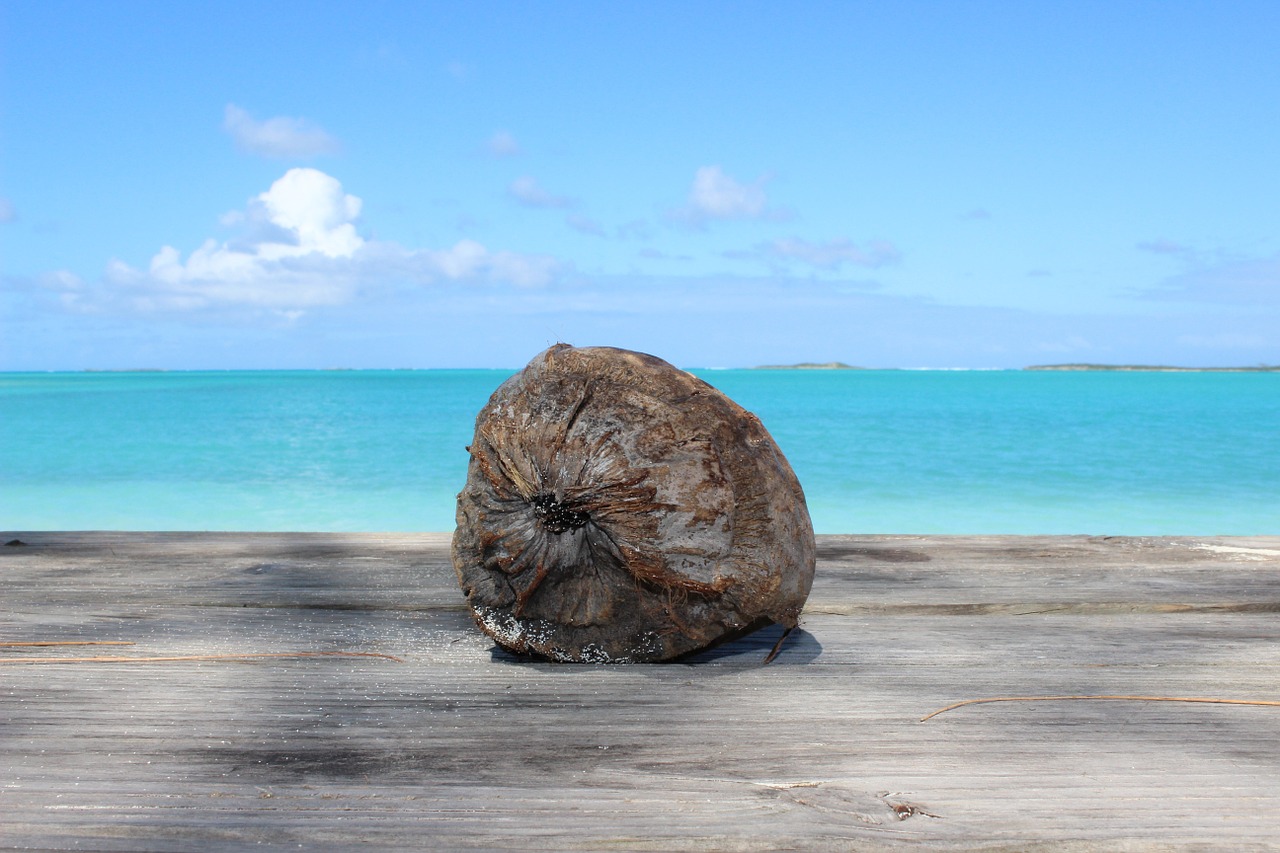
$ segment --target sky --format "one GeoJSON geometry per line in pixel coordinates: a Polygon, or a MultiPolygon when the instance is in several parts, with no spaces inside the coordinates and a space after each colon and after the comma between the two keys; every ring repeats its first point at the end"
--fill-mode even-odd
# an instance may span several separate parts
{"type": "Polygon", "coordinates": [[[839,361],[865,367],[987,368],[1078,362],[1234,366],[1280,363],[1280,3],[1270,2],[639,2],[81,2],[5,0],[0,4],[0,370],[518,367],[556,341],[644,350],[687,368],[839,361]]]}

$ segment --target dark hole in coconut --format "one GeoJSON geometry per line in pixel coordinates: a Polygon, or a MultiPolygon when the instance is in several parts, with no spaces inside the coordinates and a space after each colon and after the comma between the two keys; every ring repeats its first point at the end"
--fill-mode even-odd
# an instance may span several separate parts
{"type": "Polygon", "coordinates": [[[534,514],[546,530],[557,534],[583,527],[589,520],[589,514],[571,509],[557,499],[553,493],[540,492],[530,499],[534,514]]]}

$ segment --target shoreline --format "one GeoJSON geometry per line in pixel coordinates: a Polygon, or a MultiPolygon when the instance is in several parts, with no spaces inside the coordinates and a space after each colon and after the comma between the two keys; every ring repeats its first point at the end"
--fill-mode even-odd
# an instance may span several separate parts
{"type": "Polygon", "coordinates": [[[814,363],[805,362],[792,365],[763,365],[744,369],[755,370],[797,371],[822,370],[876,371],[926,371],[953,372],[976,371],[1051,371],[1074,372],[1280,372],[1280,366],[1267,365],[1249,366],[1211,367],[1164,365],[1071,363],[1067,364],[1033,365],[1016,368],[909,368],[900,367],[871,368],[846,364],[842,362],[814,363]]]}
{"type": "MultiPolygon", "coordinates": [[[[1280,372],[1280,365],[1263,364],[1251,366],[1192,366],[1174,365],[1073,363],[1032,365],[1017,367],[871,367],[833,361],[729,367],[694,366],[681,368],[686,371],[846,371],[866,372],[887,371],[922,372],[963,372],[970,371],[1001,372],[1037,371],[1093,372],[1280,372]]],[[[516,373],[520,368],[469,367],[358,367],[278,368],[173,368],[139,367],[135,368],[107,368],[0,370],[0,376],[116,375],[169,374],[183,375],[196,374],[340,373],[374,373],[481,372],[516,373]]]]}
{"type": "Polygon", "coordinates": [[[1155,365],[1114,365],[1081,363],[1076,364],[1041,365],[1027,366],[1022,370],[1031,371],[1073,371],[1124,372],[1280,372],[1280,366],[1267,365],[1228,367],[1198,367],[1155,365]]]}

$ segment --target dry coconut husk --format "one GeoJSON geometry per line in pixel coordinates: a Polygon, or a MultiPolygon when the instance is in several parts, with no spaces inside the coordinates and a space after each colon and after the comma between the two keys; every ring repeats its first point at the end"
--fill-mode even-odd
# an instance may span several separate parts
{"type": "Polygon", "coordinates": [[[566,661],[607,662],[668,660],[773,622],[793,629],[811,587],[815,560],[814,536],[802,489],[786,460],[759,420],[710,385],[654,356],[606,347],[576,348],[560,343],[537,355],[526,368],[499,387],[477,418],[467,482],[459,497],[452,554],[459,581],[480,628],[506,649],[566,661]]]}

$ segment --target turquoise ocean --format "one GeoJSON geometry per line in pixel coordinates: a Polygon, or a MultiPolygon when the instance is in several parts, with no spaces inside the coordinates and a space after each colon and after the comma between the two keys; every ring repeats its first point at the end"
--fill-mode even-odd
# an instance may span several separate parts
{"type": "MultiPolygon", "coordinates": [[[[798,474],[818,533],[1205,535],[1280,534],[1280,373],[828,370],[694,370],[763,420],[798,474]]],[[[405,371],[164,372],[0,374],[0,528],[6,531],[96,529],[139,530],[445,531],[454,527],[454,499],[464,480],[475,415],[510,370],[423,370],[405,371]]]]}

